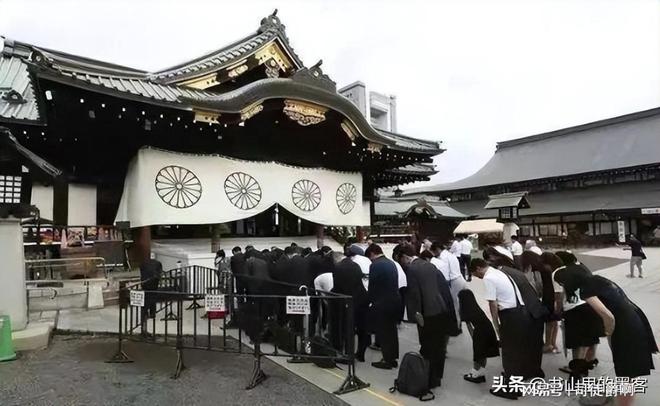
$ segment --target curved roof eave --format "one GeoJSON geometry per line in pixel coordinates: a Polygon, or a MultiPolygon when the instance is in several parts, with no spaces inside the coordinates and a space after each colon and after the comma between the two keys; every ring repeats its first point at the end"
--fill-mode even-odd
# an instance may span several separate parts
{"type": "Polygon", "coordinates": [[[354,125],[362,137],[369,141],[385,145],[393,149],[433,155],[438,154],[443,151],[437,142],[412,139],[416,145],[406,142],[407,140],[387,136],[370,125],[356,106],[349,100],[335,92],[293,79],[285,78],[269,78],[258,80],[233,91],[218,95],[205,97],[181,97],[180,100],[191,105],[196,108],[222,113],[239,113],[247,107],[273,99],[292,99],[312,103],[331,109],[340,113],[354,125]]]}

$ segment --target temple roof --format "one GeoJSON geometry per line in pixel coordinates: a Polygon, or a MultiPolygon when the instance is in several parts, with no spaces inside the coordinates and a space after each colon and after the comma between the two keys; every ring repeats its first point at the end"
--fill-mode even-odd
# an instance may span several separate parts
{"type": "MultiPolygon", "coordinates": [[[[204,108],[222,112],[239,113],[256,102],[274,98],[285,99],[290,98],[322,105],[338,111],[357,129],[357,133],[368,141],[378,143],[392,149],[434,156],[444,151],[439,142],[420,140],[402,135],[375,129],[349,100],[337,93],[335,83],[319,69],[320,63],[307,69],[290,45],[283,26],[275,12],[262,20],[256,32],[234,43],[190,61],[156,72],[150,72],[69,54],[7,39],[0,37],[0,121],[13,121],[46,125],[42,110],[44,95],[40,93],[38,79],[49,80],[94,92],[135,101],[190,111],[204,108]],[[247,57],[262,63],[267,59],[275,70],[282,69],[284,77],[254,80],[234,90],[213,90],[213,84],[198,83],[222,69],[223,75],[231,75],[234,68],[250,69],[247,57]]],[[[242,70],[234,73],[240,76],[242,70]]]]}
{"type": "Polygon", "coordinates": [[[593,173],[604,171],[653,165],[660,162],[660,107],[622,116],[541,134],[498,143],[495,154],[484,166],[473,175],[455,182],[409,189],[405,194],[432,193],[465,190],[497,185],[593,173]]]}
{"type": "Polygon", "coordinates": [[[196,58],[156,72],[151,75],[153,79],[166,83],[170,83],[199,76],[222,67],[228,66],[238,59],[255,52],[264,44],[275,40],[284,48],[288,55],[294,62],[297,68],[303,68],[304,64],[293,50],[285,33],[285,26],[279,21],[276,9],[273,14],[262,19],[259,29],[254,33],[231,44],[196,58]]]}
{"type": "MultiPolygon", "coordinates": [[[[519,216],[550,215],[563,215],[576,213],[601,212],[636,209],[643,208],[656,208],[660,199],[660,182],[653,181],[649,182],[634,182],[630,183],[596,186],[580,189],[558,191],[530,194],[527,198],[530,207],[519,210],[519,216]]],[[[499,211],[485,208],[488,200],[481,200],[475,200],[452,202],[451,207],[463,213],[480,218],[496,218],[499,211]]]]}

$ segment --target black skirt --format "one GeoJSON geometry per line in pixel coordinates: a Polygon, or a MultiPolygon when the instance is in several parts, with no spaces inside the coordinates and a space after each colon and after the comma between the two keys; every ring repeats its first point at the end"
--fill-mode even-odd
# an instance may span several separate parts
{"type": "Polygon", "coordinates": [[[571,349],[575,349],[579,347],[588,347],[596,344],[600,341],[600,337],[604,335],[604,329],[602,320],[588,304],[583,304],[563,313],[564,320],[565,336],[565,347],[571,349]]]}

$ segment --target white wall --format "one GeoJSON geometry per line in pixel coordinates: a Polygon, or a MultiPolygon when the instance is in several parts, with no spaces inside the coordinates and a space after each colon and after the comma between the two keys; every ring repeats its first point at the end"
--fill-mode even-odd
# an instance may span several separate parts
{"type": "Polygon", "coordinates": [[[53,220],[53,202],[54,194],[52,186],[46,186],[34,183],[32,187],[31,198],[31,204],[36,206],[40,212],[40,217],[46,219],[53,220]]]}
{"type": "Polygon", "coordinates": [[[21,225],[19,220],[11,219],[0,219],[0,257],[2,260],[2,266],[0,266],[0,315],[10,315],[13,331],[25,329],[27,322],[27,300],[25,280],[25,271],[23,245],[23,234],[21,225]]]}
{"type": "Polygon", "coordinates": [[[70,183],[68,193],[68,219],[67,224],[71,226],[84,225],[97,225],[97,220],[96,214],[97,212],[97,190],[95,185],[71,184],[70,183]]]}

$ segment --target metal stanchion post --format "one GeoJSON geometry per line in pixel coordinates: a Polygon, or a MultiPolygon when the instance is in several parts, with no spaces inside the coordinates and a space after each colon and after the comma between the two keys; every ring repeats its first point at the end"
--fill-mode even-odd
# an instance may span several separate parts
{"type": "Polygon", "coordinates": [[[347,370],[347,375],[344,381],[338,390],[332,393],[340,395],[369,387],[371,385],[358,378],[355,374],[354,333],[353,301],[352,297],[348,297],[347,299],[346,314],[347,318],[346,341],[346,351],[348,356],[349,362],[347,370]]]}
{"type": "Polygon", "coordinates": [[[129,363],[133,362],[123,350],[123,333],[122,335],[124,320],[123,313],[126,308],[126,296],[128,293],[125,288],[125,282],[120,282],[119,299],[119,310],[118,333],[118,345],[117,352],[106,362],[111,363],[129,363]]]}
{"type": "Polygon", "coordinates": [[[177,360],[175,372],[172,378],[177,379],[180,375],[183,369],[185,369],[183,354],[183,326],[182,305],[182,299],[179,293],[179,296],[177,300],[177,337],[176,342],[177,360]]]}

